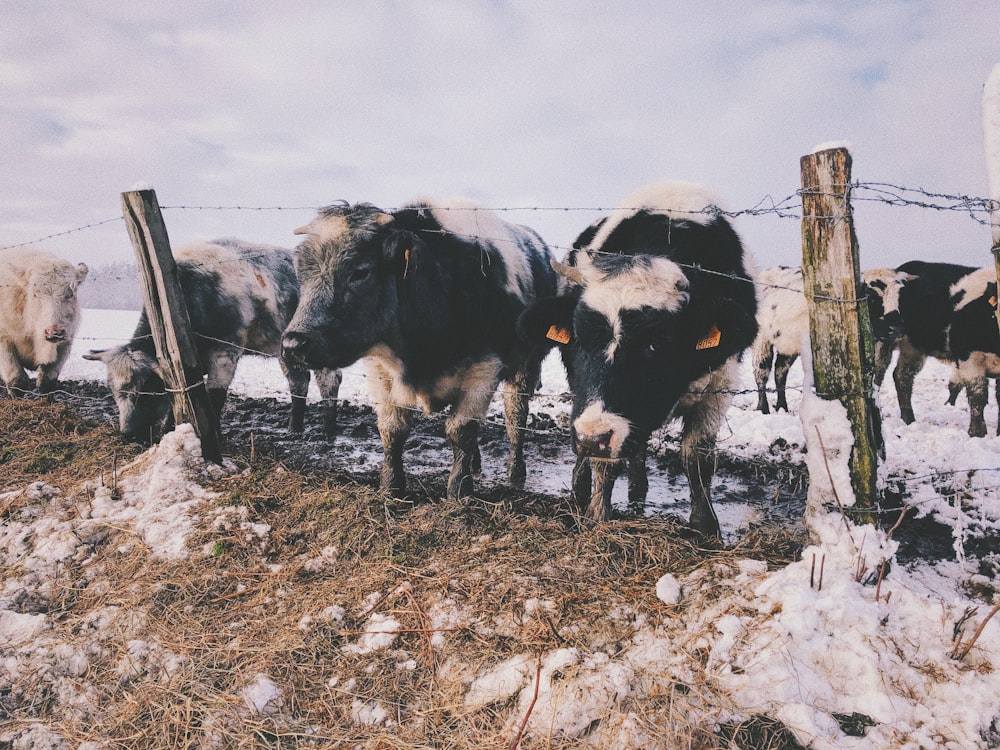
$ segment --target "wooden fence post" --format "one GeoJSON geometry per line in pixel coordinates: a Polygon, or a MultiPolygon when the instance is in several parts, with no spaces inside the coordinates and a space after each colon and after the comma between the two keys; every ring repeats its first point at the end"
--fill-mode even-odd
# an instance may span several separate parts
{"type": "Polygon", "coordinates": [[[193,341],[189,319],[166,229],[154,190],[139,190],[121,193],[123,215],[134,248],[145,307],[165,385],[171,396],[175,423],[191,422],[201,441],[203,458],[220,464],[222,458],[216,419],[205,387],[203,373],[193,341]]]}
{"type": "Polygon", "coordinates": [[[850,201],[851,157],[846,148],[830,148],[801,157],[803,265],[805,291],[810,317],[810,333],[816,394],[825,399],[838,399],[845,405],[855,438],[850,459],[851,479],[860,521],[867,523],[874,521],[872,510],[876,504],[877,451],[881,433],[878,413],[872,398],[874,363],[873,340],[867,302],[861,291],[857,238],[854,231],[850,201]]]}
{"type": "MultiPolygon", "coordinates": [[[[998,278],[1000,278],[1000,64],[995,65],[984,86],[982,98],[982,107],[985,151],[991,206],[991,228],[992,250],[998,278]]],[[[1000,326],[1000,306],[998,304],[996,314],[997,319],[1000,326]]]]}

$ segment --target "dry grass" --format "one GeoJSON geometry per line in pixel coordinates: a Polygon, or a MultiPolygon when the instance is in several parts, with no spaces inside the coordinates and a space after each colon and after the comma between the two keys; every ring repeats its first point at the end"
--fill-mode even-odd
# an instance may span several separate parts
{"type": "MultiPolygon", "coordinates": [[[[783,566],[798,552],[800,542],[781,530],[756,531],[731,549],[707,548],[683,528],[667,520],[616,521],[586,528],[564,504],[546,505],[540,498],[510,491],[493,500],[388,503],[372,488],[293,472],[271,459],[237,452],[233,459],[243,472],[215,482],[218,504],[240,509],[247,521],[270,525],[266,543],[236,523],[216,527],[206,522],[191,543],[192,550],[212,550],[178,563],[164,560],[115,533],[94,548],[90,556],[67,567],[58,583],[68,592],[49,611],[62,641],[93,652],[88,672],[75,683],[97,685],[98,713],[54,715],[55,691],[68,689],[44,673],[33,676],[0,700],[13,728],[53,722],[74,748],[88,739],[108,748],[459,748],[507,748],[520,720],[511,703],[469,709],[463,693],[477,672],[516,654],[539,654],[566,647],[614,652],[627,644],[635,629],[614,611],[681,628],[685,610],[663,604],[655,597],[655,581],[668,570],[679,578],[749,556],[783,566]],[[351,653],[372,613],[390,616],[402,626],[393,648],[366,654],[351,653]],[[284,692],[282,708],[270,715],[249,711],[239,693],[259,674],[267,674],[284,692]],[[376,701],[391,712],[389,724],[361,726],[350,718],[359,701],[376,701]],[[434,613],[449,607],[464,614],[434,631],[434,613]],[[552,601],[552,608],[525,612],[531,600],[552,601]],[[321,616],[331,605],[344,608],[340,621],[321,616]],[[95,617],[107,624],[95,637],[95,617]],[[316,564],[326,549],[328,565],[316,564]]],[[[107,470],[112,454],[131,455],[112,433],[74,419],[71,409],[40,403],[0,402],[0,417],[9,427],[0,444],[4,484],[12,486],[41,479],[71,493],[80,482],[107,470]],[[38,472],[37,458],[59,444],[63,460],[38,472]]],[[[706,720],[715,697],[706,682],[697,680],[629,698],[629,709],[653,736],[672,726],[667,746],[682,748],[746,747],[792,748],[780,727],[761,716],[718,733],[706,720]]],[[[520,748],[579,748],[580,741],[527,735],[520,748]]]]}

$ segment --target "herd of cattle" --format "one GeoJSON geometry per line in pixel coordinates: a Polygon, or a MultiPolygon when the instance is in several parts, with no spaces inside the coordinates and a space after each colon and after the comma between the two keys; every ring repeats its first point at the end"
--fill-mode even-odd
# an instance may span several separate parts
{"type": "MultiPolygon", "coordinates": [[[[691,493],[691,527],[708,536],[720,535],[710,498],[716,434],[739,386],[739,360],[751,346],[761,411],[769,412],[766,387],[773,361],[778,409],[786,409],[785,384],[789,368],[808,341],[808,318],[800,269],[774,267],[757,272],[715,197],[698,185],[674,182],[651,185],[626,197],[619,208],[583,230],[563,262],[557,261],[538,234],[467,202],[415,202],[389,212],[366,203],[327,206],[295,233],[304,236],[296,251],[228,239],[185,247],[176,253],[177,267],[214,411],[220,413],[240,355],[247,352],[278,356],[292,395],[290,429],[301,432],[311,369],[321,392],[327,433],[334,434],[340,369],[363,360],[383,446],[382,489],[399,497],[407,491],[402,452],[415,408],[428,413],[448,409],[444,430],[455,455],[447,486],[448,497],[467,497],[480,466],[479,425],[501,380],[508,439],[507,481],[520,487],[526,476],[523,440],[529,398],[538,386],[542,360],[553,346],[559,347],[572,394],[573,496],[586,516],[599,521],[610,517],[612,484],[626,471],[630,506],[641,506],[647,491],[646,445],[653,431],[673,419],[681,419],[681,454],[691,493]]],[[[912,381],[929,356],[953,363],[952,398],[965,387],[971,412],[969,435],[984,436],[988,378],[1000,376],[1000,331],[996,322],[997,282],[994,270],[913,261],[895,269],[865,270],[862,284],[877,341],[875,383],[880,385],[895,350],[899,352],[893,376],[904,421],[913,422],[912,381]]],[[[88,270],[38,250],[10,249],[0,252],[0,375],[10,395],[32,388],[26,369],[37,371],[36,386],[41,393],[53,389],[79,324],[78,288],[88,270]]],[[[105,362],[123,434],[149,440],[169,425],[170,411],[144,312],[130,342],[84,356],[105,362]]]]}

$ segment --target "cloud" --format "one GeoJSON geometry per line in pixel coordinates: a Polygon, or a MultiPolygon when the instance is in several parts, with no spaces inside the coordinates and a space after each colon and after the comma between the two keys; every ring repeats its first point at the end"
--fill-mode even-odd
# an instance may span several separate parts
{"type": "MultiPolygon", "coordinates": [[[[417,195],[466,195],[493,206],[609,207],[643,183],[667,179],[699,180],[741,209],[794,194],[799,186],[798,159],[820,140],[851,140],[857,178],[973,194],[986,190],[978,96],[998,53],[989,2],[874,2],[846,5],[772,0],[749,7],[723,1],[692,4],[639,3],[613,8],[597,3],[329,3],[318,2],[207,4],[184,0],[162,9],[96,0],[84,6],[8,3],[0,39],[6,54],[0,69],[0,159],[17,178],[0,185],[0,242],[27,241],[116,213],[119,192],[138,179],[153,183],[165,205],[319,206],[338,199],[368,200],[390,207],[417,195]]],[[[989,233],[966,217],[863,207],[856,210],[865,266],[968,251],[989,233]]],[[[171,213],[171,235],[178,242],[218,231],[288,245],[290,229],[309,215],[200,212],[171,213]]],[[[799,262],[799,222],[767,216],[739,219],[738,227],[763,264],[799,262]]],[[[103,234],[70,234],[49,249],[96,263],[132,257],[125,231],[108,226],[103,234]]],[[[597,213],[538,211],[510,217],[533,225],[551,242],[564,247],[597,213]]]]}

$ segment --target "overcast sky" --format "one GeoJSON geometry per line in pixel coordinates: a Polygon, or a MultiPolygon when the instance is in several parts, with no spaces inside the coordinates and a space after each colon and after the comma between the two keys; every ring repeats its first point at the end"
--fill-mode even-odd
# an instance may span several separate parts
{"type": "MultiPolygon", "coordinates": [[[[394,207],[411,198],[465,196],[491,207],[539,207],[504,214],[510,220],[531,225],[562,252],[598,212],[549,209],[614,207],[630,191],[649,182],[678,179],[703,183],[734,211],[791,198],[792,214],[798,214],[799,158],[822,142],[848,141],[856,179],[952,195],[988,196],[981,109],[982,85],[1000,57],[1000,6],[994,1],[932,0],[860,2],[732,1],[554,2],[531,0],[396,2],[335,1],[122,3],[0,0],[0,246],[30,241],[120,216],[120,193],[142,182],[153,186],[161,206],[281,206],[289,210],[226,211],[165,208],[164,215],[173,245],[227,234],[294,247],[293,229],[311,219],[315,207],[343,199],[394,207]]],[[[968,214],[859,201],[854,204],[862,266],[893,265],[915,258],[989,264],[990,231],[968,214]]],[[[800,220],[771,214],[733,219],[760,266],[801,263],[800,220]]],[[[134,257],[121,220],[40,242],[58,255],[96,265],[134,257]]],[[[941,202],[916,193],[912,200],[941,202]]]]}

